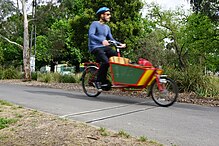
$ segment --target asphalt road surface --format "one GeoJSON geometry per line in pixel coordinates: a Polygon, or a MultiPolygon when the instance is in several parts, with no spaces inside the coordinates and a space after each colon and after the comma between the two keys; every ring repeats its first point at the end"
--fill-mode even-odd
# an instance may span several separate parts
{"type": "Polygon", "coordinates": [[[111,95],[106,95],[102,94],[95,98],[88,97],[83,93],[58,89],[31,87],[21,85],[3,84],[0,84],[0,99],[8,101],[26,107],[58,115],[63,117],[85,122],[89,124],[110,129],[117,131],[123,130],[133,136],[144,136],[151,140],[154,140],[164,145],[191,146],[219,146],[219,107],[214,107],[200,106],[196,105],[177,103],[170,107],[166,108],[157,106],[151,99],[139,99],[127,97],[122,97],[111,95]]]}

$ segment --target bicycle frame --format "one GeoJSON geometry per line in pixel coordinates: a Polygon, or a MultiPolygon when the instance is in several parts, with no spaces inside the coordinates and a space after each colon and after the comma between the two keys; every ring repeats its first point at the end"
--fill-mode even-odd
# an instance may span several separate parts
{"type": "MultiPolygon", "coordinates": [[[[128,64],[123,64],[112,62],[110,60],[110,74],[112,81],[112,87],[115,88],[121,88],[126,91],[140,91],[149,86],[154,82],[152,81],[156,81],[157,84],[160,91],[162,91],[162,87],[160,84],[159,78],[160,76],[164,76],[166,75],[161,75],[163,72],[163,70],[158,68],[152,67],[147,67],[138,65],[128,64]],[[138,73],[134,72],[131,74],[130,74],[125,71],[126,72],[122,72],[125,73],[132,77],[137,75],[135,83],[130,83],[130,82],[122,80],[118,80],[118,77],[116,79],[116,74],[118,75],[115,70],[113,70],[114,67],[112,66],[117,65],[120,67],[118,68],[127,67],[128,70],[131,69],[131,71],[134,69],[140,70],[141,74],[136,74],[138,73]]],[[[91,62],[93,63],[87,63],[86,68],[91,68],[93,67],[97,69],[95,74],[97,74],[97,73],[99,69],[99,64],[97,63],[91,62]]],[[[91,82],[96,79],[94,75],[91,79],[91,82]]],[[[123,74],[120,74],[119,77],[123,76],[123,74]]],[[[131,81],[133,82],[133,80],[131,81]]]]}

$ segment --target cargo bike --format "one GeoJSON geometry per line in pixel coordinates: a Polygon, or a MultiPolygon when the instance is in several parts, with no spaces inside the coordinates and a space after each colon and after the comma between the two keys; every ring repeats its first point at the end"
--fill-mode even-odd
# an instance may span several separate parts
{"type": "MultiPolygon", "coordinates": [[[[103,91],[108,91],[114,88],[118,88],[124,91],[147,91],[146,96],[151,95],[152,99],[157,105],[165,107],[170,106],[175,103],[178,96],[178,88],[175,82],[166,75],[163,75],[163,69],[154,67],[150,62],[145,59],[140,58],[137,64],[131,63],[129,59],[120,56],[119,47],[116,42],[110,41],[110,44],[116,47],[118,55],[110,58],[109,63],[108,85],[108,86],[101,87],[103,91]]],[[[97,73],[99,69],[99,63],[92,62],[85,64],[85,68],[82,75],[82,84],[83,90],[86,95],[90,97],[96,97],[102,93],[96,89],[95,84],[97,73]]]]}

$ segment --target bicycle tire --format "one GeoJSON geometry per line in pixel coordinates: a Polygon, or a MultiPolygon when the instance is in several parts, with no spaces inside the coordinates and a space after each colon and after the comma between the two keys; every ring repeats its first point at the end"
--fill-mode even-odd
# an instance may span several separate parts
{"type": "Polygon", "coordinates": [[[93,66],[89,66],[91,67],[87,67],[83,72],[82,77],[82,87],[85,94],[90,97],[96,97],[102,92],[99,92],[96,88],[94,84],[96,79],[98,68],[99,67],[93,66]]]}
{"type": "Polygon", "coordinates": [[[160,82],[163,87],[165,87],[166,88],[162,91],[159,90],[158,87],[156,80],[153,83],[151,87],[151,93],[153,101],[158,105],[163,107],[167,107],[172,105],[176,102],[178,95],[178,88],[176,84],[172,79],[165,77],[160,77],[160,80],[163,80],[163,82],[160,82]]]}

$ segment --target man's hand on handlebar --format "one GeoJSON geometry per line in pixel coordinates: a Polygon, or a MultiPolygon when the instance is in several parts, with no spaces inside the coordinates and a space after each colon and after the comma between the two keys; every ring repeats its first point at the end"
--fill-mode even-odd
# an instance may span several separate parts
{"type": "Polygon", "coordinates": [[[109,41],[105,40],[101,43],[105,46],[109,46],[110,45],[109,41]]]}
{"type": "Polygon", "coordinates": [[[126,44],[121,44],[120,43],[119,48],[126,48],[126,44]]]}
{"type": "Polygon", "coordinates": [[[118,42],[110,40],[108,40],[109,45],[112,45],[118,48],[125,48],[126,46],[126,44],[118,44],[118,42]]]}

